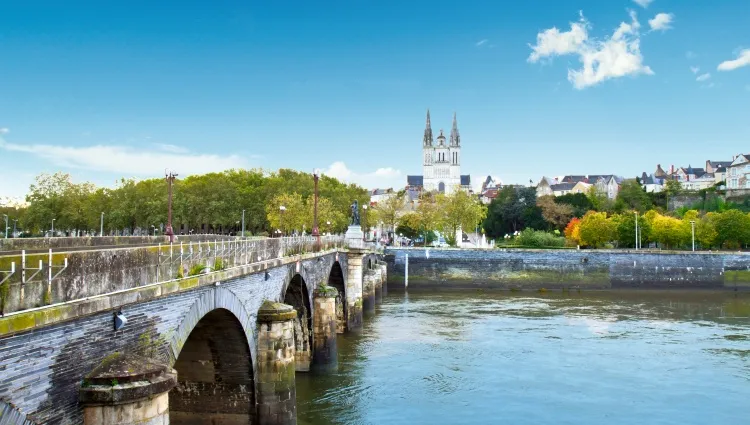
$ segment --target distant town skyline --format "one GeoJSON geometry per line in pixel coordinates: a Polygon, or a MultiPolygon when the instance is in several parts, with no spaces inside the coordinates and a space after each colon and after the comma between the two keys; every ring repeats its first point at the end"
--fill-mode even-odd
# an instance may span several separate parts
{"type": "Polygon", "coordinates": [[[3,5],[0,15],[3,67],[0,73],[0,196],[23,197],[37,173],[69,172],[74,179],[111,187],[119,177],[158,178],[170,167],[183,176],[240,167],[310,171],[319,167],[329,175],[370,188],[404,187],[407,175],[420,174],[425,112],[430,108],[435,133],[449,132],[454,112],[458,114],[463,147],[460,170],[477,186],[490,174],[509,184],[527,184],[544,176],[572,174],[613,174],[631,178],[661,166],[702,166],[706,160],[731,160],[733,155],[750,152],[750,42],[746,29],[750,22],[750,3],[734,0],[712,4],[672,0],[562,1],[530,1],[512,5],[474,0],[462,3],[414,1],[367,4],[336,2],[327,8],[304,2],[277,4],[220,3],[206,7],[174,2],[110,4],[40,2],[3,5]]]}

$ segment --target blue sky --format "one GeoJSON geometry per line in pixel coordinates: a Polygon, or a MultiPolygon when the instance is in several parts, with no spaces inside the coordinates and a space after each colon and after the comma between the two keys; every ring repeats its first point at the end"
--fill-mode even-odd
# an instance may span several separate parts
{"type": "Polygon", "coordinates": [[[22,196],[37,173],[64,170],[78,179],[111,186],[119,176],[159,177],[168,166],[182,175],[238,167],[321,169],[367,186],[403,186],[406,174],[421,174],[421,144],[426,108],[431,108],[433,130],[449,129],[453,112],[457,111],[463,146],[462,169],[477,183],[490,173],[509,183],[536,181],[543,175],[614,173],[629,176],[654,169],[657,163],[700,166],[706,159],[730,159],[733,154],[750,151],[750,15],[747,0],[697,1],[664,0],[558,1],[414,1],[140,2],[29,1],[0,5],[0,195],[22,196]]]}

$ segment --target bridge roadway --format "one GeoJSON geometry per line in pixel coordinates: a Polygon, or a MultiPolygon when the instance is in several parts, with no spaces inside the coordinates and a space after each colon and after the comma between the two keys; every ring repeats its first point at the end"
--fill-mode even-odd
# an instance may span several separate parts
{"type": "MultiPolygon", "coordinates": [[[[6,273],[2,288],[2,315],[0,322],[0,424],[216,424],[296,424],[294,374],[314,369],[327,370],[336,365],[335,333],[358,331],[364,314],[371,313],[383,295],[386,267],[375,250],[361,246],[354,248],[341,237],[310,238],[306,237],[189,243],[178,256],[175,246],[140,246],[117,249],[70,249],[50,254],[28,254],[27,263],[39,268],[6,273]],[[47,263],[37,267],[36,256],[47,257],[47,263]],[[64,255],[68,266],[60,271],[64,255]]],[[[16,255],[0,256],[1,272],[16,255]]]]}

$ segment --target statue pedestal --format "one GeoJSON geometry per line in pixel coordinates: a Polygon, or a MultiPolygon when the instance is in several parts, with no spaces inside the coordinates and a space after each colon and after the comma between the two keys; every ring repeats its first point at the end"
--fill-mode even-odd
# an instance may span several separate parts
{"type": "Polygon", "coordinates": [[[364,247],[364,240],[363,242],[364,234],[360,225],[350,225],[346,233],[345,232],[345,237],[346,241],[350,247],[364,247]]]}

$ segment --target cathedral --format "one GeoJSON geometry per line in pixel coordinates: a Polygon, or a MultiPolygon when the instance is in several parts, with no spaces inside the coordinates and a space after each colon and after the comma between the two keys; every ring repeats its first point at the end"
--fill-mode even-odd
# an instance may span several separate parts
{"type": "Polygon", "coordinates": [[[442,193],[450,194],[460,189],[470,190],[470,175],[460,175],[461,151],[461,145],[456,116],[454,112],[452,127],[447,143],[442,128],[435,143],[433,136],[429,111],[428,109],[422,145],[423,175],[415,176],[407,176],[407,188],[420,191],[436,191],[442,193]]]}

